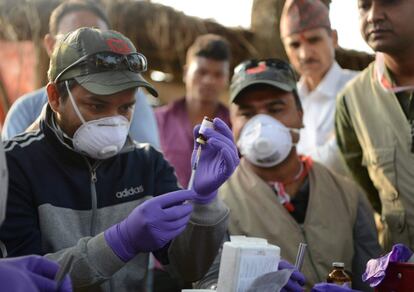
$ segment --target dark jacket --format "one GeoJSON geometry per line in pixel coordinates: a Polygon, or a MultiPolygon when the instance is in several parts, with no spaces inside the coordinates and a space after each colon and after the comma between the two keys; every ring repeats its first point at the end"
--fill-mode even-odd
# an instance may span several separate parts
{"type": "MultiPolygon", "coordinates": [[[[73,254],[75,258],[71,273],[75,288],[85,287],[89,291],[120,291],[143,290],[149,254],[140,254],[126,264],[117,257],[106,243],[102,232],[125,218],[134,208],[145,200],[158,195],[177,190],[178,186],[173,169],[163,158],[162,154],[147,144],[141,144],[128,140],[120,154],[106,160],[94,161],[73,150],[68,139],[64,137],[54,122],[52,111],[48,108],[45,112],[38,131],[22,134],[4,143],[10,176],[9,195],[6,219],[0,231],[0,240],[4,244],[9,256],[18,256],[28,254],[41,254],[61,262],[69,254],[73,254]]],[[[225,230],[225,226],[228,210],[217,201],[207,206],[196,206],[188,228],[164,250],[159,251],[157,255],[162,262],[170,265],[174,271],[188,280],[194,280],[204,273],[213,259],[225,230]],[[199,243],[204,250],[195,262],[193,251],[199,243]],[[183,261],[178,267],[174,262],[175,257],[183,261]],[[209,217],[204,219],[202,214],[208,211],[209,217]]]]}

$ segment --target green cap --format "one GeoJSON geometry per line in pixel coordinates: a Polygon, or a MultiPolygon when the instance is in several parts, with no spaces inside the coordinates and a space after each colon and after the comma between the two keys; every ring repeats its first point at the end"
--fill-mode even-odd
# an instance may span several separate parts
{"type": "Polygon", "coordinates": [[[99,53],[113,53],[127,55],[138,52],[130,40],[119,32],[108,30],[104,31],[92,28],[80,28],[68,34],[57,43],[50,59],[50,63],[48,75],[50,81],[55,81],[56,77],[59,76],[59,81],[74,79],[83,87],[87,90],[95,94],[102,95],[108,95],[120,92],[129,89],[139,87],[145,87],[153,96],[159,96],[154,87],[149,83],[138,73],[131,71],[126,67],[121,70],[117,69],[111,70],[106,69],[101,72],[95,70],[90,72],[88,70],[88,66],[76,65],[69,69],[60,76],[59,74],[81,58],[99,53]]]}
{"type": "Polygon", "coordinates": [[[271,58],[273,59],[268,59],[258,60],[254,59],[245,61],[240,64],[235,68],[230,87],[230,103],[234,102],[240,93],[245,89],[255,84],[268,84],[284,91],[290,92],[297,91],[296,82],[296,76],[290,64],[282,60],[271,58]]]}

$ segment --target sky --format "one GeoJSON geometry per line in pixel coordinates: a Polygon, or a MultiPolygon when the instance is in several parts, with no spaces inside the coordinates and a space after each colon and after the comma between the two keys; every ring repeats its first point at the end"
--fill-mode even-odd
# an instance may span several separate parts
{"type": "Polygon", "coordinates": [[[361,35],[359,29],[358,11],[357,4],[357,0],[333,0],[330,7],[330,18],[332,27],[338,31],[339,45],[345,48],[358,50],[373,53],[372,49],[366,44],[361,35]]]}
{"type": "MultiPolygon", "coordinates": [[[[212,19],[226,26],[233,27],[240,26],[246,28],[250,28],[251,7],[254,0],[211,0],[207,1],[201,0],[152,0],[152,2],[170,6],[183,12],[188,15],[212,19]]],[[[332,27],[338,31],[339,41],[339,45],[345,48],[369,52],[373,52],[364,42],[360,34],[358,26],[358,21],[357,0],[332,0],[330,11],[330,16],[332,27]]]]}

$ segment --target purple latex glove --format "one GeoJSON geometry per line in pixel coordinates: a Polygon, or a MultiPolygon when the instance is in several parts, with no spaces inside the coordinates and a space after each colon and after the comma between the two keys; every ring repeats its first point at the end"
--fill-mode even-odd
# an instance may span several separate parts
{"type": "MultiPolygon", "coordinates": [[[[203,204],[209,203],[216,197],[218,188],[229,178],[239,164],[239,158],[237,148],[234,142],[232,133],[229,127],[219,118],[213,119],[214,129],[206,128],[203,134],[207,139],[207,143],[203,145],[194,142],[194,149],[192,155],[192,165],[193,165],[198,147],[202,147],[201,155],[192,188],[198,195],[194,200],[196,203],[203,204]]],[[[194,129],[194,136],[197,137],[201,125],[197,125],[194,129]]]]}
{"type": "Polygon", "coordinates": [[[347,286],[346,284],[342,285],[342,286],[330,283],[318,283],[312,288],[311,292],[361,292],[358,290],[354,290],[348,287],[347,286]]]}
{"type": "Polygon", "coordinates": [[[287,261],[285,260],[280,260],[278,267],[278,270],[282,270],[287,269],[294,270],[288,282],[281,290],[283,292],[300,292],[304,291],[303,285],[304,286],[306,282],[306,280],[303,274],[298,271],[294,266],[287,261]]]}
{"type": "Polygon", "coordinates": [[[157,250],[163,247],[182,232],[185,228],[190,218],[191,213],[193,209],[192,205],[184,202],[195,198],[196,194],[191,190],[180,190],[155,197],[148,200],[135,208],[128,217],[119,223],[107,229],[104,233],[105,239],[116,255],[125,262],[127,262],[140,252],[148,252],[157,250]]]}
{"type": "Polygon", "coordinates": [[[54,279],[56,274],[59,269],[59,265],[56,263],[43,257],[35,255],[27,256],[0,260],[0,284],[1,282],[0,291],[42,291],[46,292],[50,291],[62,291],[60,292],[72,291],[72,285],[69,276],[66,276],[59,290],[57,288],[57,283],[54,279]]]}
{"type": "Polygon", "coordinates": [[[379,285],[385,276],[385,273],[388,266],[389,262],[406,262],[412,256],[413,252],[408,248],[402,244],[395,244],[392,249],[391,252],[380,258],[376,259],[372,259],[368,261],[365,272],[362,276],[362,279],[364,282],[368,282],[371,287],[375,287],[379,285]]]}

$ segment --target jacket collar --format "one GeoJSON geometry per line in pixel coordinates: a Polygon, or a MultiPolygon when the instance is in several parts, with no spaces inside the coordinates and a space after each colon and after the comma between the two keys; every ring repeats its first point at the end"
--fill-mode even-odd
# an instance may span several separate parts
{"type": "Polygon", "coordinates": [[[397,93],[407,91],[413,91],[414,89],[414,85],[403,86],[399,86],[396,84],[391,71],[386,67],[383,53],[378,52],[377,54],[376,52],[375,63],[375,76],[382,89],[389,92],[397,93]]]}

